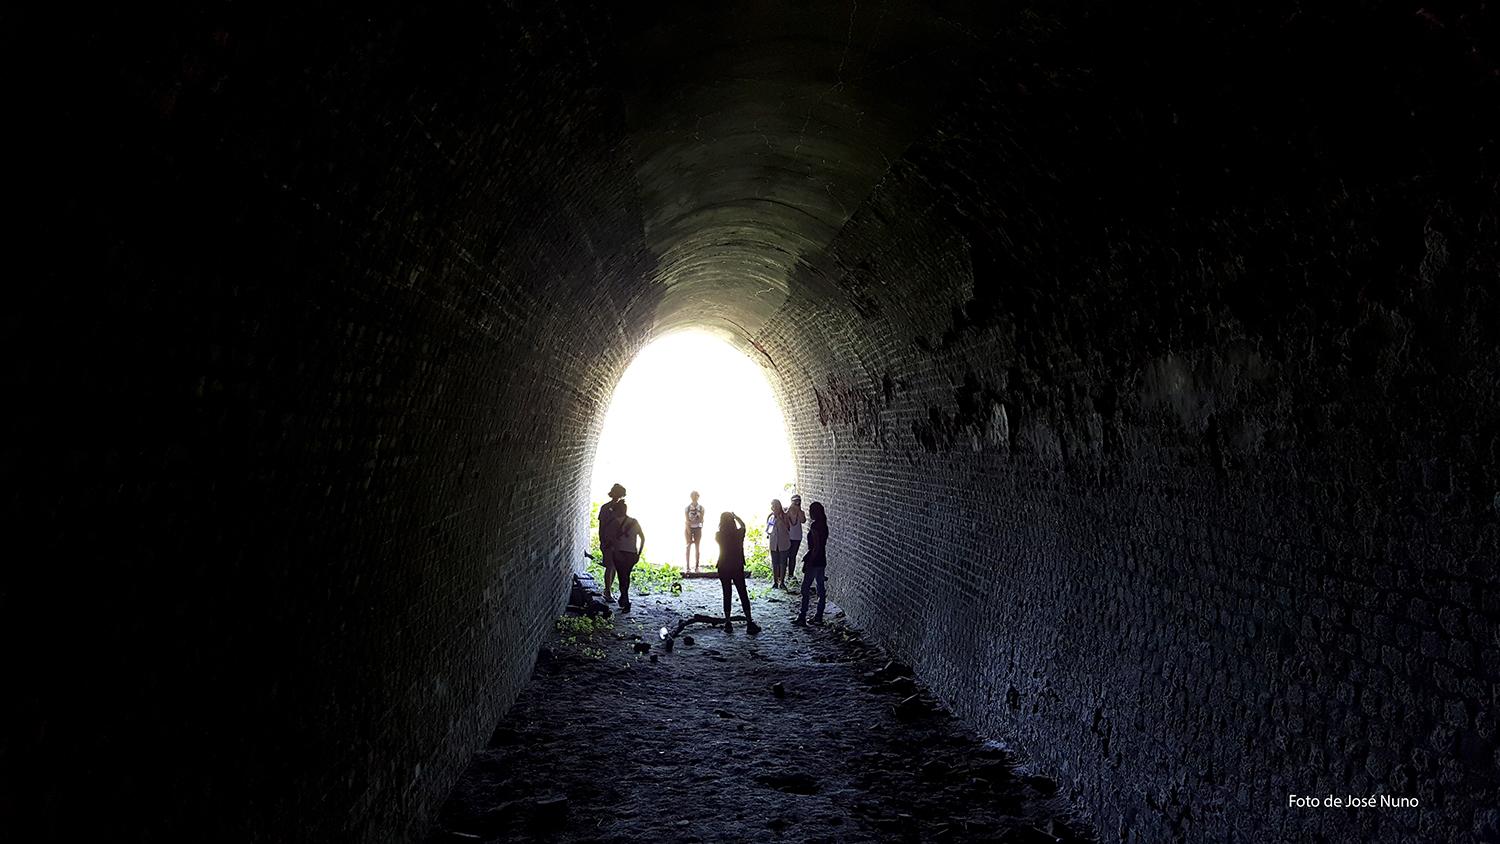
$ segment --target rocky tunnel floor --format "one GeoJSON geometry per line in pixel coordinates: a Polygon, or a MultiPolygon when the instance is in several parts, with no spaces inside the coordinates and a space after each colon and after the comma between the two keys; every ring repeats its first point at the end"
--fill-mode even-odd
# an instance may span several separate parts
{"type": "Polygon", "coordinates": [[[658,631],[696,613],[719,615],[722,605],[718,581],[685,581],[682,596],[640,596],[629,614],[617,614],[593,633],[560,632],[545,646],[531,681],[495,732],[489,747],[476,755],[441,812],[430,842],[535,840],[570,841],[936,841],[1065,842],[1093,840],[1048,778],[1029,775],[1005,746],[972,733],[936,705],[906,671],[861,637],[832,604],[825,626],[794,627],[795,597],[777,593],[753,601],[758,635],[693,624],[666,651],[658,631]]]}

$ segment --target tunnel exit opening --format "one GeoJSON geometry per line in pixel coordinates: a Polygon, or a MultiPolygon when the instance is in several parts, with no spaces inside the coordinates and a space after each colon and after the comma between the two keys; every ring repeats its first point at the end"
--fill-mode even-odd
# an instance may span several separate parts
{"type": "MultiPolygon", "coordinates": [[[[615,482],[626,487],[630,516],[638,520],[646,537],[644,559],[656,565],[667,563],[683,568],[688,556],[686,510],[696,490],[703,513],[700,545],[691,550],[704,569],[710,569],[718,556],[713,537],[721,512],[735,512],[750,528],[763,527],[773,498],[786,503],[796,488],[795,466],[783,414],[762,368],[724,340],[704,331],[684,330],[661,337],[637,354],[616,387],[599,436],[590,490],[600,500],[615,482]]],[[[601,501],[595,500],[590,512],[597,512],[601,501]]]]}

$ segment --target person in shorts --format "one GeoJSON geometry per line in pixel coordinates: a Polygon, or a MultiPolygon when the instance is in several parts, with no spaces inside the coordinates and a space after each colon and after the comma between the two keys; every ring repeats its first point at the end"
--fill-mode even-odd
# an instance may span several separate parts
{"type": "Polygon", "coordinates": [[[701,540],[705,508],[699,502],[699,494],[696,490],[690,493],[691,502],[685,509],[685,538],[686,542],[684,564],[684,571],[696,571],[701,569],[701,540]]]}
{"type": "Polygon", "coordinates": [[[611,603],[615,602],[612,593],[614,580],[616,575],[613,552],[620,535],[620,520],[624,505],[623,499],[626,494],[625,488],[616,482],[608,492],[609,501],[602,505],[598,514],[599,535],[601,558],[600,563],[604,570],[604,601],[611,603]]]}

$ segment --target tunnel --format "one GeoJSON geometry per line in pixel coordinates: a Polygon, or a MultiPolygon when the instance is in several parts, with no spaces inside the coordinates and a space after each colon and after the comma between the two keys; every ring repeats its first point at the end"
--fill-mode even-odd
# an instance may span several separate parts
{"type": "Polygon", "coordinates": [[[1101,841],[1500,841],[1500,378],[1499,48],[1493,4],[730,0],[712,3],[246,4],[210,3],[11,12],[14,256],[5,322],[8,403],[5,459],[11,544],[1,598],[9,656],[2,837],[17,841],[425,841],[464,771],[531,679],[590,543],[591,471],[605,411],[622,372],[652,340],[690,328],[728,341],[763,370],[781,407],[802,493],[828,506],[830,596],[872,643],[907,665],[966,729],[1019,749],[1101,841]],[[1406,808],[1304,808],[1289,796],[1411,798],[1406,808]]]}

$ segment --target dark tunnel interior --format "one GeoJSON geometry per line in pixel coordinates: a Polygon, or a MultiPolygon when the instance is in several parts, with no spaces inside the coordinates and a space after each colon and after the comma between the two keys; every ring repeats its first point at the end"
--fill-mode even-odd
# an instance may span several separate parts
{"type": "Polygon", "coordinates": [[[149,8],[10,10],[15,251],[4,324],[10,408],[3,454],[12,540],[1,601],[10,669],[0,817],[9,840],[422,841],[465,766],[525,685],[587,546],[593,452],[614,385],[638,350],[680,327],[711,330],[763,365],[783,409],[802,488],[839,517],[829,577],[836,602],[982,734],[1005,737],[1056,780],[1103,841],[1500,841],[1500,154],[1500,48],[1494,4],[863,0],[296,5],[212,2],[149,8]],[[1294,810],[1291,794],[1411,795],[1415,811],[1294,810]]]}

